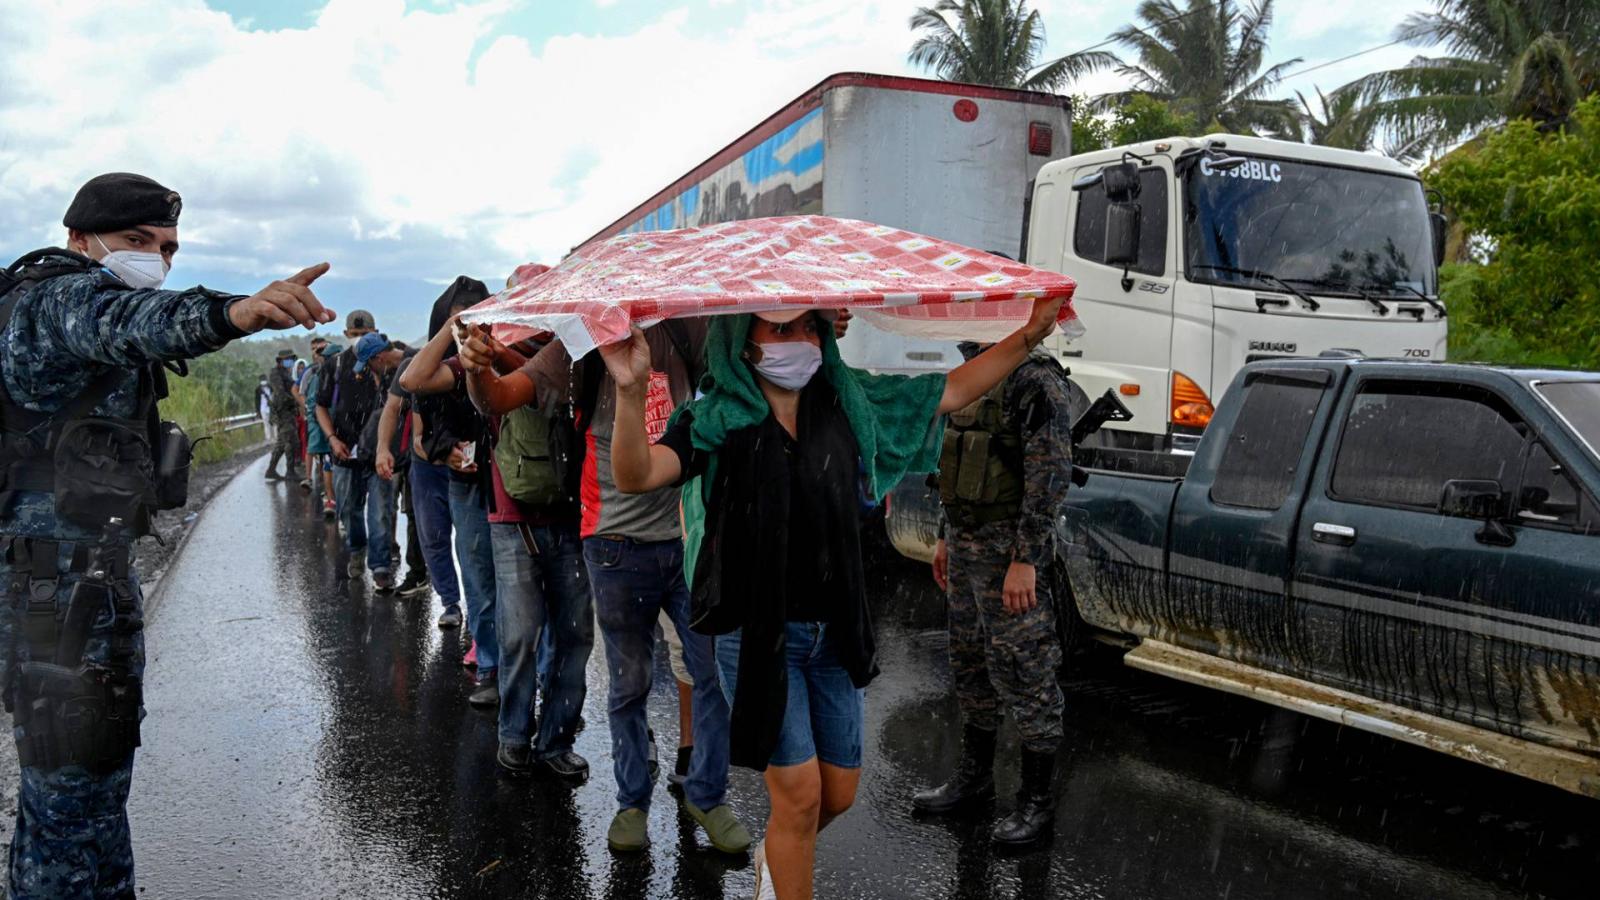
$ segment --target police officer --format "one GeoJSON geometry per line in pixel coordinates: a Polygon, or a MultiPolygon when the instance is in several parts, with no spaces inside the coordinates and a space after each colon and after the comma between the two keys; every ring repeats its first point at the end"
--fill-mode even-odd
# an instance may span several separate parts
{"type": "Polygon", "coordinates": [[[188,459],[161,464],[171,438],[156,421],[155,401],[165,385],[161,364],[193,358],[265,328],[313,327],[333,319],[308,286],[329,267],[319,263],[246,298],[200,289],[161,291],[178,244],[179,194],[146,177],[120,173],[98,176],[81,187],[66,213],[67,247],[30,252],[0,274],[0,472],[0,581],[8,595],[0,610],[0,666],[21,762],[18,814],[8,865],[12,898],[133,898],[133,861],[125,809],[143,712],[140,682],[144,663],[140,593],[130,560],[132,539],[146,529],[151,506],[170,505],[172,478],[181,479],[188,459]]]}
{"type": "Polygon", "coordinates": [[[283,477],[294,479],[298,477],[297,461],[299,456],[298,424],[296,419],[297,401],[293,373],[295,354],[290,348],[279,351],[268,380],[270,389],[269,406],[275,437],[274,444],[265,477],[269,480],[278,480],[283,477]],[[279,458],[286,459],[286,475],[280,476],[277,471],[279,458]]]}
{"type": "MultiPolygon", "coordinates": [[[[1027,845],[1041,837],[1054,818],[1053,783],[1056,751],[1063,736],[1063,698],[1056,679],[1062,652],[1055,628],[1056,608],[1047,573],[1054,560],[1054,524],[1071,481],[1071,438],[1066,373],[1048,353],[1036,349],[1012,375],[970,406],[950,416],[940,463],[939,486],[950,534],[937,544],[933,577],[947,593],[950,661],[963,720],[962,757],[949,782],[915,795],[914,808],[923,813],[948,813],[992,798],[996,734],[1003,709],[1010,712],[1022,737],[1022,780],[1015,810],[993,827],[990,837],[1001,845],[1027,845]]],[[[982,348],[970,343],[960,347],[969,359],[982,348]]]]}

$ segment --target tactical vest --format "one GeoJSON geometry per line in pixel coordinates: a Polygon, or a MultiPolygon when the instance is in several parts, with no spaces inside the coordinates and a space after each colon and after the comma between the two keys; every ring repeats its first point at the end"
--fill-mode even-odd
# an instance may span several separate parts
{"type": "Polygon", "coordinates": [[[939,468],[939,489],[942,503],[951,522],[961,527],[973,527],[1016,517],[1020,514],[1024,491],[1022,439],[1018,427],[1009,427],[1002,408],[1006,381],[1002,381],[973,403],[950,415],[944,436],[939,468]]]}
{"type": "MultiPolygon", "coordinates": [[[[153,511],[181,507],[186,502],[188,473],[193,446],[177,424],[159,421],[156,402],[166,394],[165,372],[160,365],[141,367],[134,416],[127,419],[92,415],[94,409],[114,391],[119,372],[109,369],[90,383],[82,393],[52,414],[31,410],[13,401],[0,377],[0,515],[9,509],[15,491],[34,491],[54,494],[56,515],[69,522],[99,531],[114,518],[134,537],[149,533],[153,511]]],[[[45,250],[27,254],[0,275],[0,334],[4,334],[19,299],[29,287],[56,277],[93,271],[98,265],[88,258],[52,265],[35,265],[38,260],[62,251],[45,250]]]]}

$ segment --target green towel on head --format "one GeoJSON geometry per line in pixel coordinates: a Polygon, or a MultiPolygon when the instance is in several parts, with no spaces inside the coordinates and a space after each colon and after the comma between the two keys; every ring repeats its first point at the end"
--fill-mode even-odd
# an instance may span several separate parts
{"type": "MultiPolygon", "coordinates": [[[[837,394],[858,444],[869,495],[878,500],[909,474],[931,472],[936,468],[941,448],[942,422],[937,413],[947,379],[942,373],[915,376],[871,374],[844,364],[831,329],[822,329],[823,374],[837,394]]],[[[749,315],[716,316],[710,325],[705,348],[705,376],[699,385],[703,395],[682,408],[693,412],[691,435],[695,448],[712,453],[720,448],[729,433],[762,423],[771,411],[749,365],[741,357],[753,317],[749,315]]],[[[683,490],[686,582],[693,589],[694,570],[704,533],[705,507],[717,463],[714,455],[704,476],[687,482],[683,490]]]]}

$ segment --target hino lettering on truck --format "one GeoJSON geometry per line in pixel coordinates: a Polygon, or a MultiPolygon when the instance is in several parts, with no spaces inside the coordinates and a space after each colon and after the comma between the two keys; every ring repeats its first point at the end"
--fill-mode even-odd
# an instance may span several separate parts
{"type": "Polygon", "coordinates": [[[1250,352],[1257,352],[1291,354],[1296,353],[1298,346],[1296,342],[1267,341],[1249,341],[1249,348],[1250,352]]]}

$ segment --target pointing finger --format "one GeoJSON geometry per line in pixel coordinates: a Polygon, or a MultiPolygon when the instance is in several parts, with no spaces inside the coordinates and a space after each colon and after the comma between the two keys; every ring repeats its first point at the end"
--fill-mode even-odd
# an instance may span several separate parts
{"type": "Polygon", "coordinates": [[[332,267],[328,262],[322,262],[304,269],[285,280],[303,286],[308,286],[332,267]]]}

